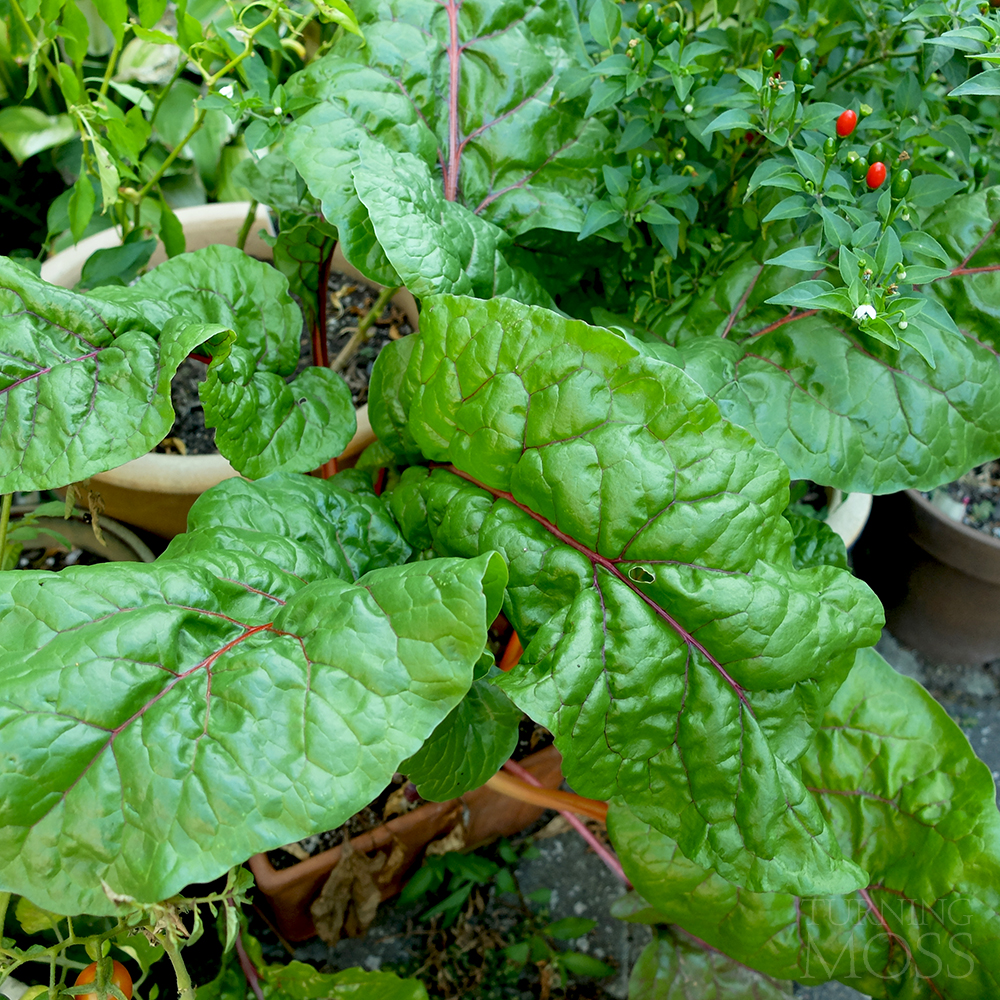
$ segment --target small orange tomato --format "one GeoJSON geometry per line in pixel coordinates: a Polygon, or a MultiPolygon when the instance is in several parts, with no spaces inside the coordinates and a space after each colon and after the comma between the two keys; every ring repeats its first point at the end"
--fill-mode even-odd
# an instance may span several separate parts
{"type": "MultiPolygon", "coordinates": [[[[121,990],[122,994],[129,1000],[131,1000],[133,993],[133,986],[132,979],[126,967],[118,961],[114,961],[110,981],[121,990]]],[[[74,985],[85,985],[95,981],[98,963],[94,962],[80,972],[74,985]]],[[[85,994],[77,994],[76,1000],[97,1000],[97,993],[87,993],[85,994]]]]}

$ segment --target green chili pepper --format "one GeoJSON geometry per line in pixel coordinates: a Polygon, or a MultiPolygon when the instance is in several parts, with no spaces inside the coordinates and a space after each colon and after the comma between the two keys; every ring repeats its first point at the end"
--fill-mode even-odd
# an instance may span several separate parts
{"type": "Polygon", "coordinates": [[[796,64],[793,73],[793,83],[797,86],[803,86],[812,82],[813,76],[812,66],[810,62],[807,58],[802,58],[796,64]]]}
{"type": "Polygon", "coordinates": [[[912,174],[910,170],[904,168],[894,174],[891,184],[891,197],[898,200],[904,198],[910,189],[912,181],[912,174]]]}
{"type": "Polygon", "coordinates": [[[856,181],[860,181],[865,178],[868,170],[868,162],[864,157],[860,157],[852,163],[851,168],[852,177],[856,181]]]}
{"type": "Polygon", "coordinates": [[[638,153],[633,160],[631,166],[631,174],[633,179],[638,180],[642,179],[645,175],[645,159],[642,153],[638,153]]]}

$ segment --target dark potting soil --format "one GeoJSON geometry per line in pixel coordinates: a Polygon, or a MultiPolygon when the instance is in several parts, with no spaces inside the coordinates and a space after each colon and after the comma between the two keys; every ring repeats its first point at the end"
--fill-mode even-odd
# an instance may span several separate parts
{"type": "MultiPolygon", "coordinates": [[[[206,376],[206,364],[187,357],[180,365],[171,385],[171,398],[175,413],[175,421],[168,435],[155,450],[160,453],[209,454],[216,452],[214,428],[205,427],[204,411],[197,389],[206,376]]],[[[331,363],[346,344],[361,318],[371,309],[377,295],[371,288],[339,273],[331,273],[328,285],[327,343],[331,363]]],[[[370,338],[356,352],[342,372],[356,408],[367,402],[370,376],[377,355],[387,343],[413,332],[412,326],[398,307],[391,302],[369,330],[370,338]]],[[[313,364],[310,331],[304,323],[300,339],[300,361],[295,374],[313,364]]]]}
{"type": "Polygon", "coordinates": [[[1000,460],[995,460],[976,467],[957,480],[924,494],[932,503],[955,520],[1000,539],[1000,460]]]}
{"type": "Polygon", "coordinates": [[[107,559],[97,554],[86,551],[76,547],[69,549],[63,546],[48,548],[26,548],[21,551],[17,565],[17,569],[29,569],[58,571],[68,566],[81,565],[93,565],[107,562],[107,559]]]}

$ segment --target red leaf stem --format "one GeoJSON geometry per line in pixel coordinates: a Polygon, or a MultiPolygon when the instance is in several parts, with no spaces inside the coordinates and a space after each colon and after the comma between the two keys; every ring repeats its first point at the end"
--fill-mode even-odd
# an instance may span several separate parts
{"type": "Polygon", "coordinates": [[[516,500],[511,493],[487,486],[453,465],[436,466],[444,468],[497,498],[507,500],[542,526],[561,542],[581,553],[595,566],[599,566],[622,582],[645,603],[654,613],[668,624],[688,646],[698,650],[727,682],[739,699],[744,708],[753,716],[753,711],[742,687],[725,669],[721,664],[702,644],[662,607],[642,590],[615,565],[617,561],[601,555],[560,530],[557,526],[524,504],[516,500]]]}
{"type": "Polygon", "coordinates": [[[751,293],[763,271],[765,265],[761,265],[746,289],[736,306],[730,314],[725,327],[721,335],[722,340],[726,338],[735,322],[738,315],[746,303],[751,293]]]}
{"type": "Polygon", "coordinates": [[[461,151],[458,135],[458,108],[460,73],[460,54],[458,20],[458,15],[462,0],[444,0],[449,20],[449,34],[448,54],[450,74],[449,101],[449,145],[450,159],[445,178],[445,200],[453,201],[457,200],[459,165],[461,151]]]}
{"type": "MultiPolygon", "coordinates": [[[[560,813],[573,828],[591,848],[614,875],[621,880],[629,891],[633,888],[617,858],[603,845],[576,815],[567,811],[559,810],[560,813]]],[[[541,784],[529,771],[510,759],[504,764],[504,768],[523,781],[541,789],[541,784]]]]}
{"type": "Polygon", "coordinates": [[[749,335],[752,337],[758,337],[768,333],[790,322],[800,319],[809,317],[817,314],[819,310],[815,309],[799,313],[793,309],[788,315],[764,328],[749,335]]]}

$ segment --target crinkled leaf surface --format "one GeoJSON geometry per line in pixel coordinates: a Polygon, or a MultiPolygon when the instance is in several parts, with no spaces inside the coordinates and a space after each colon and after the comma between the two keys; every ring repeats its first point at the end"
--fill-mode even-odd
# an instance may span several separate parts
{"type": "Polygon", "coordinates": [[[767,1000],[778,1000],[792,996],[791,983],[776,981],[730,959],[721,953],[702,947],[682,931],[663,927],[655,929],[653,939],[642,952],[633,967],[629,980],[628,1000],[767,1000]]]}
{"type": "Polygon", "coordinates": [[[934,282],[929,289],[946,307],[964,333],[976,341],[996,358],[1000,348],[1000,237],[996,234],[1000,220],[1000,188],[992,188],[949,200],[947,206],[930,218],[924,228],[927,233],[936,238],[959,266],[968,272],[934,282]]]}
{"type": "Polygon", "coordinates": [[[171,258],[129,287],[103,290],[97,294],[116,303],[130,304],[161,326],[180,316],[187,322],[217,323],[236,332],[235,342],[205,347],[214,357],[207,380],[199,389],[208,426],[217,428],[216,443],[221,453],[243,474],[253,478],[279,471],[305,472],[340,454],[357,428],[350,392],[344,380],[326,368],[309,367],[289,381],[299,363],[302,315],[288,292],[287,279],[276,269],[232,247],[218,245],[171,258]]]}
{"type": "Polygon", "coordinates": [[[382,145],[364,136],[359,144],[360,164],[352,173],[359,197],[368,208],[378,240],[409,290],[420,297],[442,292],[473,294],[482,298],[505,294],[533,304],[553,305],[552,300],[532,276],[509,265],[499,250],[509,239],[503,230],[446,198],[425,162],[414,155],[389,151],[382,145]]]}
{"type": "Polygon", "coordinates": [[[990,771],[975,756],[961,730],[917,683],[896,673],[876,652],[864,650],[829,708],[813,749],[802,759],[802,773],[847,854],[870,871],[866,888],[850,895],[804,897],[746,892],[683,857],[677,846],[621,805],[612,806],[608,824],[627,874],[643,897],[657,909],[660,921],[677,923],[734,958],[776,977],[810,983],[838,979],[872,997],[977,999],[996,995],[1000,986],[1000,823],[990,771]]]}
{"type": "Polygon", "coordinates": [[[99,882],[146,903],[161,900],[191,882],[208,881],[251,854],[339,824],[383,789],[402,760],[412,755],[469,689],[506,581],[505,566],[495,552],[473,560],[432,560],[398,566],[387,562],[407,550],[375,497],[346,493],[318,480],[298,491],[323,497],[315,506],[274,514],[271,504],[288,481],[280,478],[256,496],[252,483],[216,490],[237,502],[230,508],[210,492],[194,519],[208,529],[240,528],[246,547],[220,548],[218,534],[199,549],[198,530],[151,565],[117,564],[72,568],[61,573],[11,572],[0,574],[0,648],[3,665],[0,720],[5,769],[0,774],[0,885],[58,913],[113,913],[99,882]],[[341,556],[308,583],[296,570],[334,545],[341,556]],[[356,554],[365,537],[376,540],[367,559],[356,554]],[[284,522],[289,534],[271,533],[284,522]]]}
{"type": "Polygon", "coordinates": [[[421,796],[432,801],[445,801],[480,786],[494,774],[510,756],[517,744],[519,724],[523,714],[498,687],[486,679],[478,679],[463,699],[438,726],[416,755],[400,765],[400,770],[416,785],[421,796]]]}
{"type": "MultiPolygon", "coordinates": [[[[347,259],[374,280],[389,285],[432,279],[431,260],[419,261],[399,248],[422,229],[428,243],[441,233],[442,220],[466,265],[473,287],[492,285],[493,253],[483,254],[474,241],[490,231],[481,222],[491,223],[511,237],[538,227],[577,233],[600,178],[600,165],[611,140],[608,131],[596,118],[586,118],[584,98],[552,104],[554,81],[568,67],[588,64],[573,5],[565,0],[517,0],[502,4],[463,4],[453,0],[364,0],[355,6],[365,41],[345,37],[289,84],[289,92],[321,101],[290,126],[284,149],[321,203],[326,219],[337,227],[347,259]],[[433,172],[438,198],[432,199],[421,189],[409,213],[397,214],[398,197],[383,197],[360,177],[373,168],[362,147],[366,139],[381,146],[385,154],[411,154],[433,172]],[[453,204],[442,212],[438,200],[453,204]]],[[[393,187],[405,186],[415,169],[404,160],[394,160],[393,187]]],[[[450,266],[451,254],[434,259],[450,266]]],[[[518,295],[517,283],[502,294],[518,295]]]]}
{"type": "Polygon", "coordinates": [[[50,285],[8,259],[0,257],[0,493],[53,488],[105,471],[148,452],[167,434],[174,420],[168,385],[179,364],[195,346],[218,332],[218,327],[199,317],[189,320],[165,319],[162,328],[132,304],[107,302],[50,285]]]}
{"type": "MultiPolygon", "coordinates": [[[[789,467],[792,475],[853,492],[887,493],[910,487],[928,489],[959,476],[976,464],[1000,454],[1000,371],[995,350],[979,332],[989,323],[964,324],[962,333],[927,324],[922,327],[935,366],[903,342],[895,349],[866,335],[853,320],[830,311],[800,310],[791,321],[788,307],[765,304],[768,298],[802,278],[801,273],[762,266],[748,256],[730,266],[704,294],[659,332],[664,341],[644,349],[683,366],[716,401],[725,417],[747,428],[760,442],[774,448],[789,467]]],[[[993,274],[964,280],[995,281],[993,274]]]]}
{"type": "Polygon", "coordinates": [[[300,298],[312,325],[318,314],[318,295],[322,266],[332,253],[337,239],[337,229],[324,220],[319,202],[309,194],[302,179],[289,159],[277,150],[259,160],[245,159],[236,169],[234,179],[249,189],[254,198],[278,214],[280,221],[278,235],[264,238],[274,247],[274,265],[288,278],[290,291],[300,298]]]}
{"type": "Polygon", "coordinates": [[[407,470],[390,501],[411,545],[464,556],[494,548],[504,554],[512,570],[506,613],[527,647],[519,667],[498,682],[522,709],[554,731],[568,781],[582,794],[604,799],[618,791],[648,822],[677,839],[691,857],[748,887],[811,886],[811,891],[846,891],[862,883],[864,873],[844,859],[795,768],[857,648],[876,641],[882,612],[868,588],[836,567],[793,568],[790,525],[781,515],[788,498],[788,473],[772,452],[726,421],[697,385],[677,367],[644,357],[612,333],[507,299],[484,301],[440,296],[425,302],[421,332],[406,372],[410,431],[427,458],[448,468],[407,470]]]}
{"type": "Polygon", "coordinates": [[[845,570],[849,568],[847,553],[843,540],[822,520],[789,510],[783,513],[792,528],[793,534],[792,562],[798,568],[826,564],[839,567],[845,570]]]}

